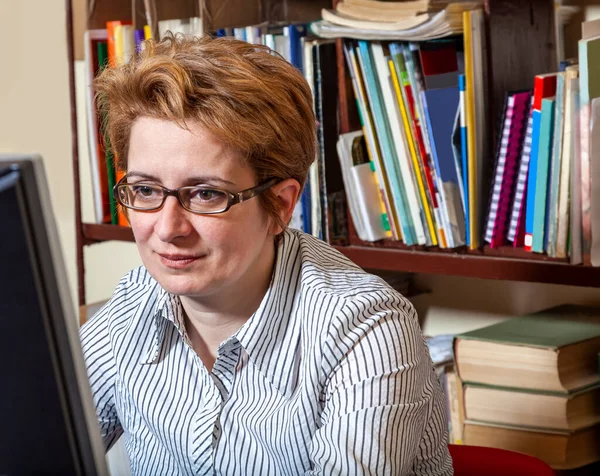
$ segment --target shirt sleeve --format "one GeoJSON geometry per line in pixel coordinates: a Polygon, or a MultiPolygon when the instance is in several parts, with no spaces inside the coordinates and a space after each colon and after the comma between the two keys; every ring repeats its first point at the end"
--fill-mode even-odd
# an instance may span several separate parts
{"type": "Polygon", "coordinates": [[[386,290],[361,295],[351,299],[343,309],[328,338],[323,359],[326,382],[321,425],[313,438],[311,452],[312,470],[307,474],[390,475],[424,475],[433,476],[454,474],[447,445],[448,433],[445,404],[441,387],[437,378],[412,305],[398,294],[386,290]]]}
{"type": "Polygon", "coordinates": [[[111,345],[108,324],[110,301],[80,328],[80,336],[83,352],[101,433],[106,452],[110,449],[123,433],[122,427],[115,408],[114,387],[116,368],[111,345]]]}

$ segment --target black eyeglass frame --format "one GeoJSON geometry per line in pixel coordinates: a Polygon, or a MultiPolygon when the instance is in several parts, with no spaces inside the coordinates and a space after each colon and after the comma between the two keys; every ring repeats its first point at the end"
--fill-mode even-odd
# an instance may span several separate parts
{"type": "Polygon", "coordinates": [[[128,176],[124,176],[113,188],[113,196],[116,201],[126,208],[138,211],[147,212],[154,212],[162,209],[168,196],[172,196],[176,197],[179,203],[185,210],[198,215],[211,215],[224,213],[228,211],[232,206],[255,197],[259,195],[280,181],[279,179],[275,178],[270,179],[264,183],[248,189],[235,193],[216,187],[184,186],[172,190],[158,184],[142,182],[131,184],[126,182],[128,176]],[[227,197],[227,204],[224,209],[216,211],[205,212],[201,212],[191,209],[184,204],[180,192],[189,189],[197,189],[213,191],[225,193],[227,197]],[[136,207],[123,203],[119,196],[118,189],[128,185],[145,185],[162,189],[163,193],[162,202],[157,207],[149,208],[144,208],[136,207]]]}

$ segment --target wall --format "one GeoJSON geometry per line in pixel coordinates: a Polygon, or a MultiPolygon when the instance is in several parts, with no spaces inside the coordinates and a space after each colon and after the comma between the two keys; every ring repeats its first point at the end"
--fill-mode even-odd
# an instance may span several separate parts
{"type": "MultiPolygon", "coordinates": [[[[71,147],[65,5],[65,0],[0,0],[0,29],[3,33],[4,46],[0,55],[2,73],[0,73],[0,152],[40,153],[43,157],[50,184],[52,204],[55,212],[65,258],[74,305],[76,298],[76,265],[73,190],[71,163],[71,147]]],[[[86,250],[88,300],[94,301],[108,297],[121,276],[130,268],[140,263],[134,244],[111,243],[94,246],[86,250]]],[[[82,175],[84,210],[88,219],[92,211],[89,172],[86,161],[88,154],[83,152],[82,175]]],[[[85,152],[87,145],[82,142],[81,147],[85,152]]]]}

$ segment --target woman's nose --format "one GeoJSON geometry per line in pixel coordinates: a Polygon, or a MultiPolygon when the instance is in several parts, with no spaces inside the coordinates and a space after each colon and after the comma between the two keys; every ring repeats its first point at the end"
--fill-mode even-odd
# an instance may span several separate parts
{"type": "Polygon", "coordinates": [[[155,232],[161,241],[166,242],[170,242],[178,238],[185,237],[189,235],[193,229],[191,222],[189,220],[188,213],[181,205],[176,197],[171,196],[166,198],[165,202],[162,208],[156,212],[159,216],[155,226],[155,232]]]}

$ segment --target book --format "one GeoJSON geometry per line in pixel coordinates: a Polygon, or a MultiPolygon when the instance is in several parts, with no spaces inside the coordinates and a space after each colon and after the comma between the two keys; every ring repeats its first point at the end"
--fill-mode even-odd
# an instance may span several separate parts
{"type": "Polygon", "coordinates": [[[600,380],[597,367],[596,356],[600,348],[600,308],[566,305],[548,309],[532,314],[505,320],[499,323],[456,336],[454,346],[455,359],[460,378],[467,383],[477,383],[504,387],[568,393],[589,386],[597,384],[600,380]]]}
{"type": "Polygon", "coordinates": [[[491,423],[537,428],[575,431],[600,423],[600,386],[598,385],[567,394],[544,392],[533,390],[527,391],[473,384],[469,384],[464,386],[464,403],[465,419],[491,423]]]}
{"type": "Polygon", "coordinates": [[[452,135],[457,111],[459,107],[459,91],[457,87],[423,91],[422,97],[425,113],[425,118],[431,140],[432,155],[437,174],[441,182],[440,192],[445,204],[445,211],[448,215],[449,226],[448,240],[451,247],[463,246],[466,242],[465,231],[465,220],[457,172],[452,147],[452,135]]]}
{"type": "Polygon", "coordinates": [[[437,245],[437,239],[435,227],[432,215],[431,205],[428,199],[425,181],[425,174],[422,161],[421,148],[422,137],[418,128],[418,124],[414,119],[414,100],[412,96],[412,89],[401,44],[391,43],[389,47],[392,60],[390,70],[398,104],[412,163],[412,171],[415,178],[419,201],[421,221],[424,227],[424,232],[427,246],[437,245]]]}
{"type": "Polygon", "coordinates": [[[548,183],[545,234],[545,247],[549,256],[553,257],[557,256],[559,197],[562,179],[561,174],[563,167],[563,140],[565,136],[566,128],[565,106],[566,106],[566,72],[559,72],[557,79],[557,88],[555,106],[553,132],[553,141],[548,178],[548,183]]]}
{"type": "Polygon", "coordinates": [[[595,426],[574,432],[562,431],[552,431],[536,429],[525,429],[518,427],[485,424],[478,422],[467,420],[464,426],[464,444],[471,445],[493,447],[528,454],[544,461],[555,469],[574,469],[600,460],[600,424],[595,426]]]}
{"type": "MultiPolygon", "coordinates": [[[[565,73],[565,90],[564,123],[560,177],[558,200],[556,242],[555,256],[559,258],[567,258],[567,241],[570,222],[575,219],[570,211],[570,202],[575,200],[576,183],[570,184],[577,175],[572,175],[571,172],[575,167],[574,161],[579,159],[575,155],[574,147],[579,138],[576,132],[578,120],[574,120],[579,116],[574,116],[575,110],[578,106],[576,98],[577,92],[574,93],[574,81],[578,76],[578,66],[567,66],[565,73]]],[[[575,245],[573,232],[570,237],[572,250],[575,245]]],[[[578,249],[582,248],[579,243],[578,249]]]]}
{"type": "MultiPolygon", "coordinates": [[[[338,26],[367,30],[398,31],[409,30],[424,24],[430,20],[429,14],[421,14],[408,17],[401,17],[396,15],[397,19],[393,21],[384,21],[379,18],[375,20],[371,14],[371,19],[359,19],[343,13],[339,9],[336,10],[322,9],[322,16],[323,20],[338,26]]],[[[393,15],[388,18],[395,18],[393,15]]]]}
{"type": "Polygon", "coordinates": [[[101,126],[94,100],[93,82],[101,66],[98,54],[98,43],[107,41],[107,32],[104,28],[84,31],[84,56],[86,75],[86,106],[88,147],[90,156],[90,166],[95,217],[95,223],[111,223],[108,179],[102,135],[101,126]]]}
{"type": "Polygon", "coordinates": [[[591,100],[590,109],[590,143],[589,148],[590,170],[590,189],[591,207],[590,211],[591,231],[590,254],[590,258],[592,266],[600,266],[600,163],[600,98],[595,98],[591,100]]]}
{"type": "Polygon", "coordinates": [[[463,12],[464,36],[465,91],[467,127],[467,135],[469,206],[469,249],[476,249],[480,247],[482,239],[486,208],[484,204],[487,179],[487,149],[488,145],[487,132],[486,84],[487,80],[486,58],[487,54],[487,45],[485,36],[483,11],[479,8],[463,12]]]}
{"type": "MultiPolygon", "coordinates": [[[[109,139],[108,134],[106,130],[102,130],[103,138],[104,138],[102,150],[103,165],[106,167],[107,175],[107,182],[110,213],[110,224],[117,225],[119,221],[118,204],[114,197],[112,191],[116,183],[115,163],[115,159],[109,139]]],[[[108,50],[108,42],[98,42],[97,49],[99,68],[99,73],[110,64],[110,58],[108,50]]],[[[105,118],[103,117],[100,122],[102,124],[105,118]]]]}
{"type": "Polygon", "coordinates": [[[507,237],[508,241],[512,242],[514,247],[519,247],[523,246],[524,240],[524,226],[526,209],[525,202],[527,187],[527,182],[532,144],[533,110],[533,98],[532,96],[529,110],[525,136],[521,150],[519,162],[517,178],[510,216],[510,222],[507,237]]]}
{"type": "Polygon", "coordinates": [[[416,244],[422,245],[426,243],[415,186],[414,179],[411,170],[411,161],[406,138],[394,90],[388,61],[387,48],[385,50],[381,42],[370,42],[370,48],[379,88],[381,92],[383,120],[388,123],[390,145],[392,154],[396,161],[396,169],[399,174],[400,193],[405,212],[407,226],[403,228],[404,241],[407,245],[416,244]]]}
{"type": "Polygon", "coordinates": [[[513,196],[513,191],[519,156],[527,119],[529,114],[529,106],[531,94],[527,92],[517,92],[507,94],[505,109],[503,116],[503,126],[498,146],[494,176],[492,184],[490,203],[486,228],[485,240],[494,248],[503,245],[509,216],[510,201],[513,196]]]}
{"type": "Polygon", "coordinates": [[[420,55],[419,51],[421,46],[419,43],[410,43],[402,46],[402,50],[408,77],[411,87],[412,95],[407,97],[412,97],[412,116],[415,124],[419,124],[418,129],[420,136],[419,154],[425,185],[426,195],[432,211],[432,220],[436,231],[437,243],[440,248],[448,248],[448,225],[444,217],[442,198],[440,194],[440,186],[433,162],[431,146],[431,140],[426,123],[424,106],[422,99],[422,92],[426,90],[420,60],[420,55]]]}
{"type": "Polygon", "coordinates": [[[469,221],[470,217],[469,204],[469,189],[468,166],[468,141],[466,105],[466,85],[465,74],[460,74],[459,79],[460,105],[460,129],[461,151],[462,188],[463,192],[463,204],[465,219],[465,234],[466,244],[470,246],[470,225],[469,221]]]}
{"type": "Polygon", "coordinates": [[[535,195],[534,202],[534,211],[533,232],[531,246],[531,251],[539,253],[544,253],[546,249],[545,228],[546,221],[547,199],[550,164],[552,154],[553,132],[555,109],[555,97],[550,98],[544,98],[542,101],[542,112],[540,126],[537,167],[535,195]]]}
{"type": "Polygon", "coordinates": [[[374,0],[341,0],[336,7],[337,12],[349,17],[373,21],[394,22],[421,14],[425,13],[438,11],[444,8],[450,2],[447,0],[431,0],[387,1],[383,2],[374,0]]]}
{"type": "Polygon", "coordinates": [[[319,40],[312,41],[312,55],[304,69],[313,68],[313,85],[315,110],[317,121],[317,134],[319,145],[317,165],[319,169],[318,176],[310,179],[310,189],[316,191],[314,199],[310,200],[314,208],[320,208],[320,213],[311,220],[311,224],[313,235],[316,228],[322,228],[321,236],[330,244],[342,244],[348,235],[346,223],[346,208],[344,186],[340,164],[336,151],[336,143],[338,139],[336,122],[327,119],[336,115],[338,102],[337,94],[337,69],[335,45],[331,40],[319,40]]]}
{"type": "Polygon", "coordinates": [[[322,20],[311,23],[310,27],[315,35],[325,38],[350,38],[366,40],[391,40],[422,41],[447,37],[463,33],[463,24],[462,15],[464,11],[480,9],[481,5],[476,2],[457,2],[448,4],[446,8],[431,15],[423,15],[399,22],[391,23],[387,22],[358,20],[350,17],[343,17],[334,11],[326,9],[321,10],[322,20]]]}
{"type": "Polygon", "coordinates": [[[384,224],[379,217],[381,206],[378,187],[375,176],[371,169],[371,165],[366,150],[363,131],[357,131],[340,135],[337,144],[337,149],[341,167],[342,175],[348,198],[349,209],[359,238],[365,241],[376,241],[388,237],[388,231],[384,228],[384,224]]]}
{"type": "Polygon", "coordinates": [[[368,100],[371,107],[377,140],[379,144],[384,165],[389,180],[392,199],[392,205],[395,211],[404,243],[410,246],[415,244],[414,235],[411,227],[405,190],[401,185],[401,175],[391,136],[390,125],[385,112],[381,90],[371,52],[371,47],[369,43],[364,41],[359,41],[357,51],[359,62],[365,82],[368,100]]]}
{"type": "MultiPolygon", "coordinates": [[[[583,31],[586,35],[578,43],[578,50],[580,81],[579,85],[580,95],[580,163],[581,173],[580,178],[582,219],[582,251],[584,256],[589,255],[592,241],[592,229],[591,210],[592,206],[591,195],[591,184],[590,179],[591,175],[590,152],[590,136],[591,100],[600,97],[600,36],[587,37],[586,28],[592,27],[598,23],[585,24],[583,31]]],[[[598,35],[598,31],[592,28],[590,29],[598,35]]]]}
{"type": "MultiPolygon", "coordinates": [[[[569,246],[570,264],[581,264],[583,260],[582,217],[581,188],[579,187],[581,174],[581,159],[580,148],[581,144],[580,135],[580,109],[579,78],[576,77],[570,80],[571,86],[571,108],[570,112],[573,131],[572,149],[570,203],[569,202],[570,214],[569,226],[570,234],[569,246]]],[[[566,245],[566,236],[565,238],[565,247],[566,245]]]]}
{"type": "Polygon", "coordinates": [[[532,119],[532,143],[529,164],[527,182],[526,208],[525,213],[525,228],[524,247],[526,251],[531,251],[533,242],[536,190],[537,170],[540,139],[540,131],[542,116],[542,103],[543,99],[555,96],[556,92],[556,79],[557,73],[548,73],[550,74],[536,75],[534,82],[534,99],[532,119]]]}
{"type": "Polygon", "coordinates": [[[353,42],[347,41],[344,44],[344,51],[348,68],[352,81],[353,88],[359,111],[359,118],[361,122],[372,167],[380,192],[382,206],[381,213],[381,219],[386,229],[389,230],[389,236],[394,240],[400,240],[400,232],[394,217],[393,212],[390,187],[383,163],[380,150],[379,145],[376,139],[373,121],[370,107],[368,102],[362,74],[357,59],[353,42]]]}

